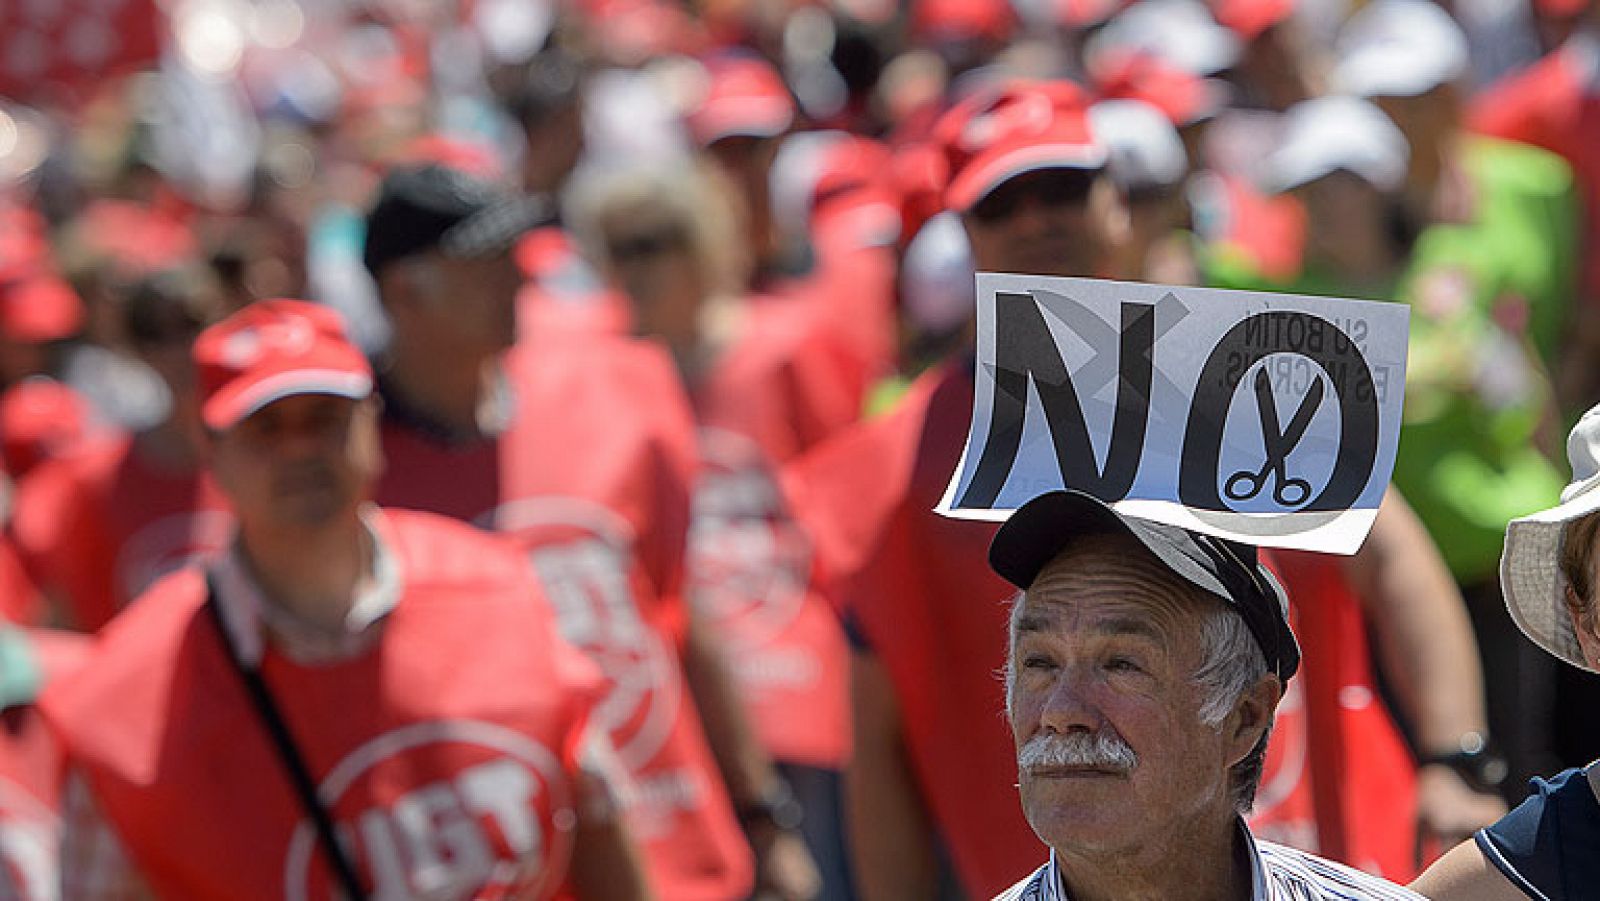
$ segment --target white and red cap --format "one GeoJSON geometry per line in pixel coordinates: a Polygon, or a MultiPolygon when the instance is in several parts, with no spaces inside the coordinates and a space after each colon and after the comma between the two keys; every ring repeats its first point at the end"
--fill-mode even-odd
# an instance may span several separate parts
{"type": "Polygon", "coordinates": [[[1074,169],[1099,170],[1107,164],[1107,149],[1095,138],[1087,113],[1088,97],[1069,82],[1015,82],[967,99],[946,113],[935,127],[935,134],[945,153],[949,176],[944,195],[947,208],[964,212],[1007,180],[1029,172],[1047,169],[1074,169]]]}
{"type": "Polygon", "coordinates": [[[1397,97],[1416,96],[1463,77],[1469,66],[1469,47],[1463,30],[1443,8],[1429,0],[1374,0],[1349,19],[1339,34],[1335,47],[1338,58],[1330,78],[1336,90],[1362,97],[1397,97]]]}
{"type": "Polygon", "coordinates": [[[1095,87],[1101,99],[1125,99],[1143,101],[1161,110],[1175,126],[1183,127],[1213,118],[1228,102],[1228,89],[1222,80],[1197,75],[1174,66],[1153,53],[1130,51],[1103,55],[1091,71],[1095,87]]]}
{"type": "Polygon", "coordinates": [[[374,382],[371,366],[360,350],[348,339],[340,315],[328,307],[300,300],[279,299],[256,302],[204,330],[195,342],[193,353],[198,372],[204,424],[214,430],[225,431],[276,400],[299,394],[335,395],[359,401],[372,393],[374,382]]]}
{"type": "Polygon", "coordinates": [[[1098,69],[1105,57],[1129,53],[1149,53],[1178,68],[1198,76],[1212,76],[1232,67],[1241,53],[1241,39],[1235,31],[1220,24],[1209,7],[1200,0],[1140,0],[1113,18],[1088,41],[1085,51],[1090,70],[1098,69]]]}
{"type": "Polygon", "coordinates": [[[765,61],[752,55],[731,53],[710,58],[703,63],[707,79],[704,94],[687,116],[687,125],[695,141],[703,147],[730,137],[775,137],[786,132],[795,120],[795,103],[788,89],[776,70],[765,61]]]}

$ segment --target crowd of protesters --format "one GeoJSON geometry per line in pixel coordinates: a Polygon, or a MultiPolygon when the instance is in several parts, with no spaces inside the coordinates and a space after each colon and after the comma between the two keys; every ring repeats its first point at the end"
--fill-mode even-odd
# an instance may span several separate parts
{"type": "MultiPolygon", "coordinates": [[[[1577,767],[1600,755],[1592,547],[1600,393],[1600,21],[1588,0],[130,0],[0,4],[0,898],[330,898],[985,899],[1016,886],[1017,898],[1222,896],[1256,886],[1251,897],[1403,897],[1407,882],[1431,897],[1600,897],[1600,872],[1582,862],[1600,815],[1577,767]],[[1041,512],[1002,529],[933,513],[960,456],[973,404],[974,281],[977,270],[1391,300],[1412,309],[1404,420],[1392,484],[1365,545],[1352,558],[1272,550],[1192,575],[1167,561],[1220,546],[1072,500],[1087,538],[1041,512]],[[1051,813],[1023,722],[1076,722],[1022,648],[1058,595],[1094,596],[1097,566],[1199,622],[1222,608],[1258,611],[1231,640],[1266,656],[1205,724],[1230,723],[1240,762],[1207,775],[1229,793],[1180,818],[1183,791],[1120,795],[1080,823],[1051,813]],[[1245,875],[1194,863],[1239,835],[1252,849],[1245,875]],[[1138,868],[1083,849],[1126,828],[1143,850],[1138,868]]],[[[1091,748],[1111,775],[1134,753],[1151,781],[1200,730],[1141,728],[1150,710],[1106,704],[1127,745],[1091,748]]]]}

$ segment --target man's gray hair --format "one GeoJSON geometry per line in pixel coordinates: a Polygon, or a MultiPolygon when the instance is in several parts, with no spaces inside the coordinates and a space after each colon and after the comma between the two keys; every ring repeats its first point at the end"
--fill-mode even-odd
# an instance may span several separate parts
{"type": "MultiPolygon", "coordinates": [[[[1210,728],[1220,728],[1242,695],[1269,673],[1264,653],[1237,610],[1227,603],[1214,602],[1205,605],[1199,635],[1201,646],[1201,663],[1190,679],[1204,692],[1198,716],[1210,728]]],[[[1267,744],[1273,724],[1273,712],[1269,710],[1266,727],[1256,745],[1246,757],[1231,768],[1229,778],[1235,809],[1246,814],[1251,810],[1263,770],[1267,744]]]]}
{"type": "MultiPolygon", "coordinates": [[[[1190,679],[1203,693],[1198,715],[1203,724],[1214,729],[1220,728],[1242,695],[1269,673],[1264,653],[1237,610],[1220,600],[1194,592],[1191,596],[1201,603],[1202,622],[1199,631],[1201,662],[1190,679]]],[[[1263,771],[1267,745],[1273,726],[1273,711],[1269,711],[1266,729],[1249,755],[1231,768],[1229,778],[1235,809],[1242,814],[1251,810],[1263,771]]],[[[1017,625],[1025,597],[1025,592],[1018,592],[1011,601],[1007,659],[1004,671],[1007,711],[1012,708],[1015,679],[1012,657],[1015,647],[1017,625]]]]}

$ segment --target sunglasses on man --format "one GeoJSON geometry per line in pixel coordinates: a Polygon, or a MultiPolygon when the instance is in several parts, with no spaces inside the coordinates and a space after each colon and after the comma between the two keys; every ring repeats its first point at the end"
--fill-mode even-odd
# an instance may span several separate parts
{"type": "Polygon", "coordinates": [[[1030,202],[1049,208],[1084,206],[1093,186],[1100,174],[1099,170],[1068,168],[1040,170],[1023,174],[1007,180],[982,198],[971,208],[970,215],[979,222],[990,224],[1009,218],[1030,202]]]}

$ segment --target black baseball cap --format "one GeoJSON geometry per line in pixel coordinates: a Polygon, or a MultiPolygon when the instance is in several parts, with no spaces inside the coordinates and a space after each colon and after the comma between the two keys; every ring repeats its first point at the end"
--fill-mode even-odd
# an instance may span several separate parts
{"type": "Polygon", "coordinates": [[[1259,562],[1256,547],[1173,526],[1123,515],[1089,494],[1064,489],[1034,497],[1011,515],[993,538],[988,556],[993,571],[1025,591],[1048,563],[1080,539],[1095,535],[1129,535],[1137,540],[1178,577],[1236,608],[1261,648],[1269,668],[1285,683],[1299,669],[1300,649],[1288,623],[1287,595],[1272,573],[1259,562]]]}
{"type": "Polygon", "coordinates": [[[546,198],[507,192],[456,169],[437,164],[401,167],[390,172],[380,186],[378,197],[367,216],[363,263],[375,277],[389,262],[437,248],[447,256],[470,259],[492,255],[509,249],[524,232],[555,220],[553,207],[546,198]]]}

